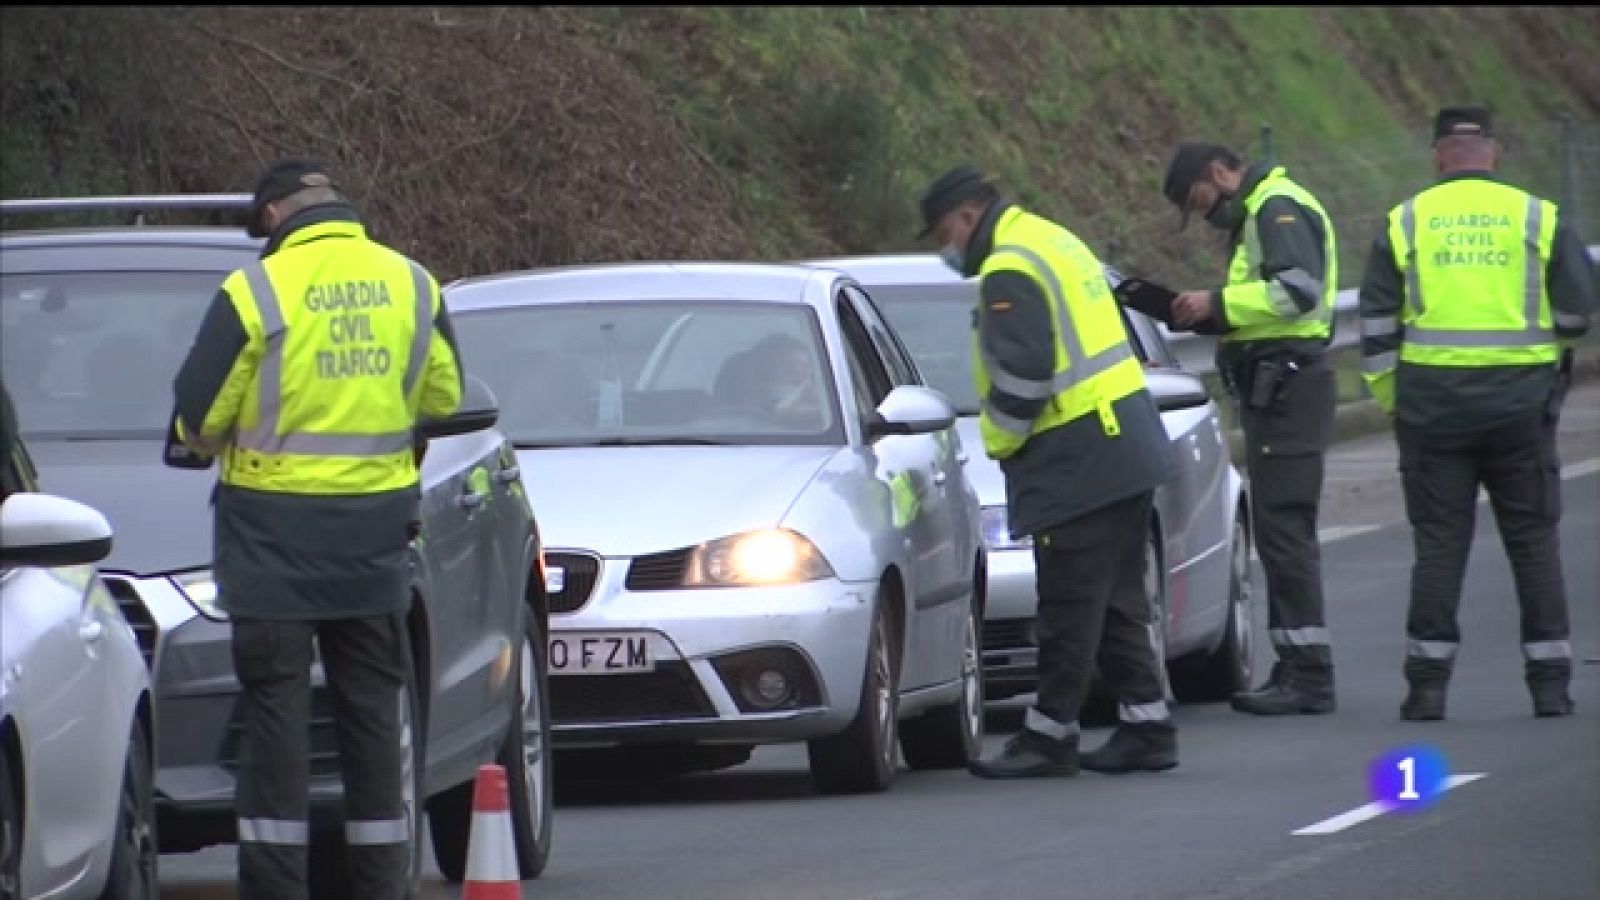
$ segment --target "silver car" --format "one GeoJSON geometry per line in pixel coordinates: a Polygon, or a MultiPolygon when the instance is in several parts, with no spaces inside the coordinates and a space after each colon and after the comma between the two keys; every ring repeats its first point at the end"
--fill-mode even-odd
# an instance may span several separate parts
{"type": "Polygon", "coordinates": [[[159,892],[151,790],[153,730],[149,679],[134,633],[93,566],[112,550],[112,527],[96,509],[39,491],[30,457],[19,441],[0,457],[0,898],[101,897],[116,900],[153,900],[159,892]]]}
{"type": "Polygon", "coordinates": [[[552,609],[549,657],[555,734],[558,747],[617,748],[629,771],[725,766],[744,760],[756,744],[807,740],[813,779],[823,791],[881,791],[895,775],[898,743],[910,768],[962,767],[978,748],[983,707],[978,642],[986,564],[975,493],[966,480],[950,404],[930,389],[867,296],[846,276],[800,267],[704,263],[624,265],[517,273],[458,282],[445,289],[465,357],[504,399],[502,426],[511,437],[546,530],[552,609]]]}
{"type": "MultiPolygon", "coordinates": [[[[213,296],[230,270],[257,258],[262,244],[238,228],[134,226],[7,231],[0,241],[0,363],[35,456],[49,485],[94,504],[116,525],[119,540],[103,567],[112,597],[133,624],[153,681],[157,730],[155,792],[163,852],[183,852],[236,839],[234,803],[241,731],[228,616],[216,606],[209,501],[216,474],[167,468],[161,460],[175,373],[213,296]]],[[[540,537],[512,449],[496,427],[496,400],[469,368],[462,412],[424,429],[432,439],[421,467],[420,533],[411,550],[413,603],[408,616],[416,675],[408,728],[410,777],[406,785],[415,841],[421,841],[420,813],[426,803],[435,858],[448,879],[465,875],[474,775],[483,763],[500,763],[509,773],[518,862],[524,878],[537,876],[547,860],[552,836],[548,717],[543,695],[546,603],[540,537]]],[[[342,868],[341,789],[332,705],[318,664],[312,672],[312,883],[337,884],[342,868]]],[[[250,197],[95,198],[0,205],[7,214],[89,207],[148,210],[204,204],[248,205],[250,197]]]]}
{"type": "MultiPolygon", "coordinates": [[[[1169,664],[1169,700],[1221,701],[1251,682],[1254,612],[1249,536],[1250,516],[1245,480],[1231,463],[1217,408],[1200,380],[1182,370],[1155,324],[1141,313],[1122,310],[1132,348],[1145,363],[1148,386],[1157,402],[1179,466],[1176,479],[1158,489],[1146,556],[1146,591],[1152,612],[1152,641],[1169,664]]],[[[1031,691],[1036,685],[1037,646],[1034,622],[1037,600],[1031,542],[1012,539],[1007,531],[1004,482],[998,464],[983,454],[970,366],[972,312],[978,300],[978,280],[960,278],[931,253],[819,260],[812,264],[850,273],[873,295],[928,377],[929,383],[950,398],[960,415],[957,426],[965,445],[972,448],[966,469],[981,498],[984,536],[990,560],[983,652],[991,700],[1031,691]]],[[[1100,696],[1096,716],[1105,713],[1106,697],[1100,696]]],[[[1121,277],[1107,269],[1107,278],[1114,285],[1121,277]]]]}

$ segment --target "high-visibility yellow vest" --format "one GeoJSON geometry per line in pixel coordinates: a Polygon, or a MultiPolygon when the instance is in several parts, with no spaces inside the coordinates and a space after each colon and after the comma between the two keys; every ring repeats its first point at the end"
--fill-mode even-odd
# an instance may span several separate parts
{"type": "Polygon", "coordinates": [[[988,456],[1003,460],[1017,452],[1028,438],[1092,413],[1099,414],[1106,435],[1121,434],[1112,404],[1146,386],[1142,365],[1129,346],[1126,332],[1099,260],[1075,235],[1053,222],[1014,207],[1002,214],[995,228],[992,251],[979,269],[980,278],[1001,270],[1018,271],[1033,278],[1050,304],[1055,358],[1054,376],[1046,382],[1025,381],[1003,370],[984,351],[979,333],[974,329],[974,354],[981,364],[973,366],[977,395],[981,400],[980,429],[988,456]],[[1031,422],[1014,418],[993,407],[988,400],[991,382],[1004,392],[1022,398],[1051,398],[1043,413],[1031,422]]]}
{"type": "Polygon", "coordinates": [[[1268,317],[1250,317],[1230,313],[1230,320],[1238,319],[1245,322],[1222,336],[1222,342],[1242,342],[1288,338],[1325,339],[1330,335],[1338,281],[1336,242],[1332,222],[1319,202],[1308,192],[1287,177],[1285,167],[1272,168],[1244,200],[1246,216],[1240,241],[1231,260],[1223,300],[1227,310],[1270,312],[1268,317]],[[1263,281],[1261,270],[1263,259],[1256,215],[1268,199],[1278,196],[1287,197],[1316,212],[1323,219],[1325,271],[1322,283],[1316,283],[1307,272],[1291,272],[1278,277],[1300,278],[1305,289],[1319,298],[1317,304],[1303,313],[1290,293],[1277,278],[1263,281]]]}
{"type": "MultiPolygon", "coordinates": [[[[1402,333],[1399,360],[1430,366],[1467,367],[1552,364],[1559,360],[1560,344],[1555,334],[1545,275],[1552,250],[1557,214],[1556,205],[1510,186],[1484,179],[1465,179],[1440,183],[1391,210],[1387,228],[1397,266],[1406,288],[1399,321],[1372,320],[1364,323],[1364,334],[1379,334],[1398,327],[1402,333]]],[[[1393,359],[1369,361],[1370,369],[1393,368],[1393,359]]]]}
{"type": "MultiPolygon", "coordinates": [[[[369,240],[360,223],[336,220],[295,230],[276,253],[231,274],[224,285],[248,337],[241,359],[255,362],[254,377],[239,379],[239,363],[223,389],[243,391],[234,433],[222,453],[222,482],[263,491],[326,495],[379,493],[405,488],[419,481],[412,443],[440,298],[436,282],[424,268],[395,251],[369,240]]],[[[201,433],[215,433],[219,426],[208,421],[201,433]]]]}

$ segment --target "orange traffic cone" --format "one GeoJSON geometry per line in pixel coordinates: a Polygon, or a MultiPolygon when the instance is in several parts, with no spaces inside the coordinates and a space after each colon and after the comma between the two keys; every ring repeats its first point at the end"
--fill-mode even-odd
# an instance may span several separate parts
{"type": "Polygon", "coordinates": [[[504,767],[486,763],[479,768],[475,783],[473,811],[469,835],[468,856],[460,900],[521,900],[520,877],[510,811],[507,777],[504,767]]]}

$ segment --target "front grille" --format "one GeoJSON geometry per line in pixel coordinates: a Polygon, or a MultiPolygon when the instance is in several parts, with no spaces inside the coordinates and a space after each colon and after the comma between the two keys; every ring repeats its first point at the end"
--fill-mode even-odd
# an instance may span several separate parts
{"type": "Polygon", "coordinates": [[[690,547],[634,558],[626,579],[626,587],[630,590],[665,590],[683,587],[685,574],[694,549],[690,547]]]}
{"type": "Polygon", "coordinates": [[[149,610],[145,607],[132,583],[124,579],[109,577],[102,577],[122,613],[134,631],[140,651],[148,667],[152,665],[157,634],[157,625],[149,610]]]}
{"type": "Polygon", "coordinates": [[[548,678],[553,721],[558,724],[593,724],[613,722],[647,721],[671,718],[707,718],[715,716],[715,710],[688,666],[680,661],[662,661],[652,673],[593,675],[561,675],[548,678]]]}
{"type": "Polygon", "coordinates": [[[1009,649],[1030,646],[1035,643],[1032,633],[1033,619],[1008,619],[985,622],[983,630],[983,650],[1009,649]]]}
{"type": "Polygon", "coordinates": [[[587,602],[598,580],[599,562],[597,558],[585,554],[567,553],[545,553],[546,572],[556,567],[563,570],[563,589],[548,596],[550,613],[565,613],[577,610],[587,602]]]}
{"type": "MultiPolygon", "coordinates": [[[[325,687],[313,687],[311,701],[310,744],[310,773],[313,778],[340,776],[340,768],[331,695],[325,687]]],[[[229,772],[236,772],[239,765],[243,729],[241,703],[236,701],[225,732],[219,754],[218,763],[229,772]]]]}

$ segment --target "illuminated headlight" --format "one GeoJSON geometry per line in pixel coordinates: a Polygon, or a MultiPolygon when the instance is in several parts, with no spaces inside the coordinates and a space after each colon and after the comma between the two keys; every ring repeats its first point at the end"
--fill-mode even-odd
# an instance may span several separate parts
{"type": "Polygon", "coordinates": [[[824,558],[809,540],[791,531],[779,529],[766,529],[720,539],[699,546],[692,555],[685,574],[685,584],[692,587],[783,584],[796,583],[832,577],[834,573],[824,558]]]}
{"type": "Polygon", "coordinates": [[[1009,534],[1007,508],[1003,505],[981,507],[981,524],[984,543],[990,550],[1008,550],[1029,548],[1032,544],[1031,537],[1025,536],[1019,539],[1013,539],[1009,534]]]}
{"type": "Polygon", "coordinates": [[[172,576],[172,579],[194,608],[207,619],[224,622],[229,620],[229,614],[217,606],[218,590],[211,570],[197,570],[172,576]]]}

